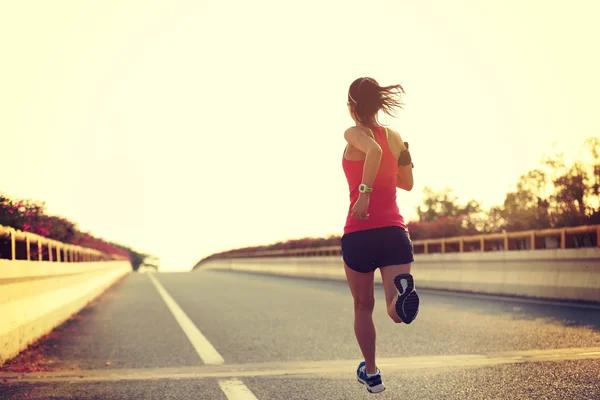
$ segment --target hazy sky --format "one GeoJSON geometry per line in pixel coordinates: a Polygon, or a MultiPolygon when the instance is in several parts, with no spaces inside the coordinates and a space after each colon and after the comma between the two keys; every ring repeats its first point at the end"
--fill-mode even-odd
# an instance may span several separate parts
{"type": "Polygon", "coordinates": [[[268,1],[160,1],[140,0],[24,2],[0,0],[0,121],[2,169],[0,191],[14,197],[45,201],[49,212],[77,222],[82,230],[158,255],[163,269],[190,269],[198,259],[221,250],[288,239],[341,233],[349,204],[347,186],[342,170],[343,132],[352,122],[347,113],[346,96],[349,84],[360,76],[372,76],[383,84],[401,83],[406,90],[405,107],[397,119],[386,119],[409,142],[415,162],[415,187],[411,193],[398,190],[398,204],[407,218],[413,218],[424,187],[451,187],[460,200],[478,199],[487,207],[501,202],[520,174],[538,166],[541,156],[554,145],[573,159],[585,138],[599,134],[600,57],[598,52],[600,1],[548,1],[535,0],[488,1],[472,0],[296,2],[268,1]]]}

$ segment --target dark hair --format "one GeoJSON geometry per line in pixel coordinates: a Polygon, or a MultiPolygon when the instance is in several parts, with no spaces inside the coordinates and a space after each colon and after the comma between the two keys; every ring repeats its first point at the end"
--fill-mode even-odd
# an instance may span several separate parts
{"type": "Polygon", "coordinates": [[[375,79],[368,77],[363,77],[355,80],[350,86],[348,93],[348,102],[354,105],[354,113],[359,122],[368,124],[373,116],[378,123],[377,114],[380,110],[391,116],[395,116],[395,108],[402,108],[401,95],[405,93],[401,85],[396,85],[381,87],[375,79]]]}

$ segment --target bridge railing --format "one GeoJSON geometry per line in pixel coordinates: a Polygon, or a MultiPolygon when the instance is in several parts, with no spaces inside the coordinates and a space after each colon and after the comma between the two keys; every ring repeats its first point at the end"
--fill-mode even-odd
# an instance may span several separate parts
{"type": "Polygon", "coordinates": [[[98,250],[71,244],[67,244],[32,233],[20,231],[13,228],[0,225],[0,238],[8,238],[10,249],[10,260],[16,260],[39,261],[64,262],[89,262],[115,260],[127,260],[124,256],[113,254],[107,254],[98,250]]]}
{"type": "Polygon", "coordinates": [[[594,245],[599,248],[598,237],[600,237],[600,225],[589,225],[585,226],[549,229],[500,233],[437,239],[420,240],[414,241],[415,253],[423,254],[480,251],[527,250],[560,249],[586,247],[594,245]],[[592,234],[587,239],[587,244],[584,234],[592,234]]]}
{"type": "MultiPolygon", "coordinates": [[[[419,240],[413,240],[414,254],[456,253],[500,251],[507,250],[512,251],[527,250],[562,249],[594,246],[600,248],[600,225],[587,225],[581,226],[539,230],[535,230],[443,238],[419,240]]],[[[232,254],[215,255],[205,260],[214,259],[273,257],[308,257],[341,255],[341,246],[328,246],[325,247],[270,250],[247,252],[236,252],[232,254]]]]}

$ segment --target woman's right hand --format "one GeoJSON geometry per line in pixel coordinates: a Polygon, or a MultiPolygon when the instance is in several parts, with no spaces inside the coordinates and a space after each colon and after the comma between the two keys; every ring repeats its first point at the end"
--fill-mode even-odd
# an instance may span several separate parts
{"type": "Polygon", "coordinates": [[[364,193],[360,193],[359,196],[352,209],[352,215],[355,219],[360,220],[366,220],[369,216],[368,212],[369,200],[369,195],[364,193]]]}

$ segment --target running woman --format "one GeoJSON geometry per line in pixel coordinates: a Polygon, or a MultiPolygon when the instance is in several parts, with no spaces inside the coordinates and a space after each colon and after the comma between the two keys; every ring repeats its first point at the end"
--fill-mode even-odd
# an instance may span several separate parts
{"type": "Polygon", "coordinates": [[[414,281],[410,271],[413,260],[413,248],[406,224],[396,202],[396,189],[400,188],[409,191],[413,188],[412,162],[408,147],[397,131],[380,125],[377,116],[380,110],[392,116],[394,109],[402,106],[401,97],[404,91],[401,85],[381,87],[373,78],[364,77],[356,80],[351,84],[348,93],[348,108],[355,125],[345,131],[344,136],[347,142],[342,161],[350,192],[350,205],[341,242],[346,277],[354,300],[354,331],[364,359],[358,366],[357,378],[372,394],[386,390],[375,360],[376,346],[376,333],[372,317],[374,306],[374,272],[379,267],[383,282],[388,314],[394,322],[410,324],[416,317],[419,309],[419,298],[414,288],[414,281]]]}

